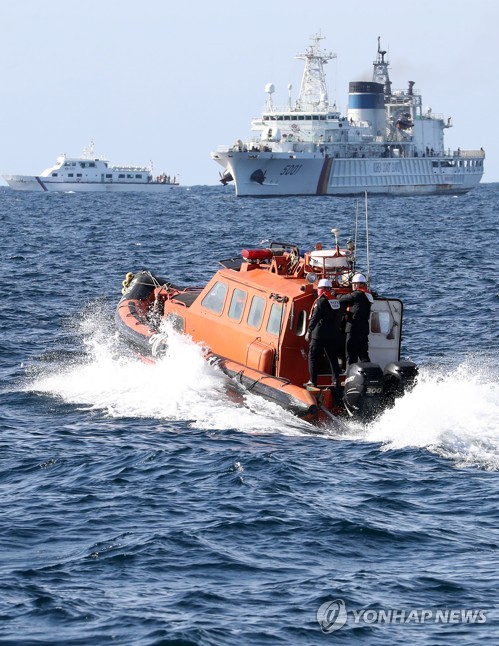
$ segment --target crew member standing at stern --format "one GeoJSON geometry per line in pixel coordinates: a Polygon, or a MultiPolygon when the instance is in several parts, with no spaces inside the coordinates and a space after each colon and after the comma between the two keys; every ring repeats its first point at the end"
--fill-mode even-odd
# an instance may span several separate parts
{"type": "Polygon", "coordinates": [[[347,352],[348,364],[351,365],[359,360],[362,362],[370,362],[368,349],[369,329],[369,321],[372,303],[374,302],[373,296],[367,291],[367,280],[363,274],[357,273],[352,277],[352,292],[338,297],[338,301],[349,306],[346,317],[346,326],[345,331],[347,335],[346,348],[347,352]]]}
{"type": "Polygon", "coordinates": [[[321,279],[318,284],[318,297],[313,305],[307,332],[305,338],[310,344],[308,358],[310,381],[304,386],[317,386],[319,362],[324,352],[330,364],[333,383],[337,388],[339,384],[339,371],[338,356],[340,348],[342,314],[340,304],[333,294],[331,281],[327,279],[321,279]]]}

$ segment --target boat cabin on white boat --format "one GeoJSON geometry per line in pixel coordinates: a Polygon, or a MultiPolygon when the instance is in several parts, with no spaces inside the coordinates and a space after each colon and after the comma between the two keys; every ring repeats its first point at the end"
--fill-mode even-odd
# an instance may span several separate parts
{"type": "Polygon", "coordinates": [[[70,158],[65,155],[61,155],[57,160],[55,165],[42,172],[41,177],[50,178],[51,182],[97,182],[146,183],[153,181],[151,169],[140,166],[114,166],[110,167],[108,161],[100,158],[92,159],[70,158]]]}

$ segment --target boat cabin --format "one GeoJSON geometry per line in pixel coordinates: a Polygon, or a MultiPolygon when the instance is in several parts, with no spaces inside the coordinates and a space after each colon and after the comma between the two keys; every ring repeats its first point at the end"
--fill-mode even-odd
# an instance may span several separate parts
{"type": "MultiPolygon", "coordinates": [[[[158,284],[154,291],[154,304],[145,305],[171,322],[177,330],[190,335],[194,341],[204,343],[214,355],[225,358],[252,369],[301,385],[308,380],[308,344],[305,339],[311,308],[317,296],[315,285],[321,277],[331,278],[334,290],[338,295],[350,292],[355,260],[353,249],[323,249],[319,244],[312,252],[301,255],[297,245],[277,242],[271,244],[268,249],[244,249],[240,256],[220,261],[221,267],[204,288],[181,289],[169,284],[158,284]]],[[[370,348],[371,359],[383,368],[390,363],[399,360],[402,322],[402,302],[397,299],[389,299],[373,294],[374,302],[371,315],[370,348]]],[[[331,384],[329,364],[325,360],[319,384],[331,384]]],[[[341,368],[346,369],[345,352],[339,358],[341,368]]]]}
{"type": "Polygon", "coordinates": [[[93,183],[97,182],[102,183],[110,183],[114,182],[123,183],[148,183],[153,180],[151,170],[143,166],[110,166],[108,161],[98,158],[93,159],[81,158],[71,158],[61,155],[57,160],[56,164],[42,172],[40,177],[50,179],[51,182],[80,183],[93,183]]]}

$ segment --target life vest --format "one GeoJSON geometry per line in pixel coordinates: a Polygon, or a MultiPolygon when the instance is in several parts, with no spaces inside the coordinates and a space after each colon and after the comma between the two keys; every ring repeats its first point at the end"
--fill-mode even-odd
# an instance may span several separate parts
{"type": "Polygon", "coordinates": [[[356,290],[356,291],[360,291],[364,293],[371,304],[375,301],[371,293],[368,291],[367,286],[365,283],[360,283],[356,290]]]}
{"type": "Polygon", "coordinates": [[[311,316],[319,300],[322,296],[326,297],[331,308],[331,309],[336,310],[340,308],[341,306],[335,295],[327,289],[321,296],[317,297],[313,304],[310,312],[310,316],[311,316]]]}

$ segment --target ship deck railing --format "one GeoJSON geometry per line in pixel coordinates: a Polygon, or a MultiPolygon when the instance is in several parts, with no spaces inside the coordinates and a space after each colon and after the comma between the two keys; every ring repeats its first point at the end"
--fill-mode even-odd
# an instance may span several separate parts
{"type": "Polygon", "coordinates": [[[411,141],[387,140],[377,136],[374,140],[367,142],[327,142],[320,140],[293,142],[293,148],[288,150],[265,150],[272,142],[263,142],[259,139],[249,140],[242,147],[237,145],[218,145],[217,153],[242,152],[258,154],[264,152],[274,152],[290,154],[315,151],[305,149],[312,145],[329,150],[322,151],[324,156],[336,157],[339,152],[341,158],[379,158],[381,151],[387,146],[392,148],[396,147],[405,150],[403,155],[396,154],[382,155],[392,159],[409,158],[436,158],[449,157],[470,159],[475,158],[486,158],[483,149],[477,150],[456,150],[428,151],[423,154],[414,150],[415,144],[411,141]],[[364,150],[345,150],[345,146],[352,148],[356,145],[364,150]],[[295,145],[303,144],[304,150],[299,150],[295,145]]]}
{"type": "Polygon", "coordinates": [[[415,114],[414,116],[414,120],[416,121],[427,120],[445,121],[445,117],[443,113],[426,112],[421,115],[419,114],[415,114]]]}
{"type": "Polygon", "coordinates": [[[485,152],[483,149],[477,150],[466,150],[464,151],[460,149],[457,149],[459,150],[453,152],[454,157],[469,158],[476,158],[478,157],[485,158],[485,152]]]}
{"type": "Polygon", "coordinates": [[[149,172],[150,168],[143,166],[139,166],[119,165],[113,165],[111,169],[115,171],[134,172],[149,172]]]}

